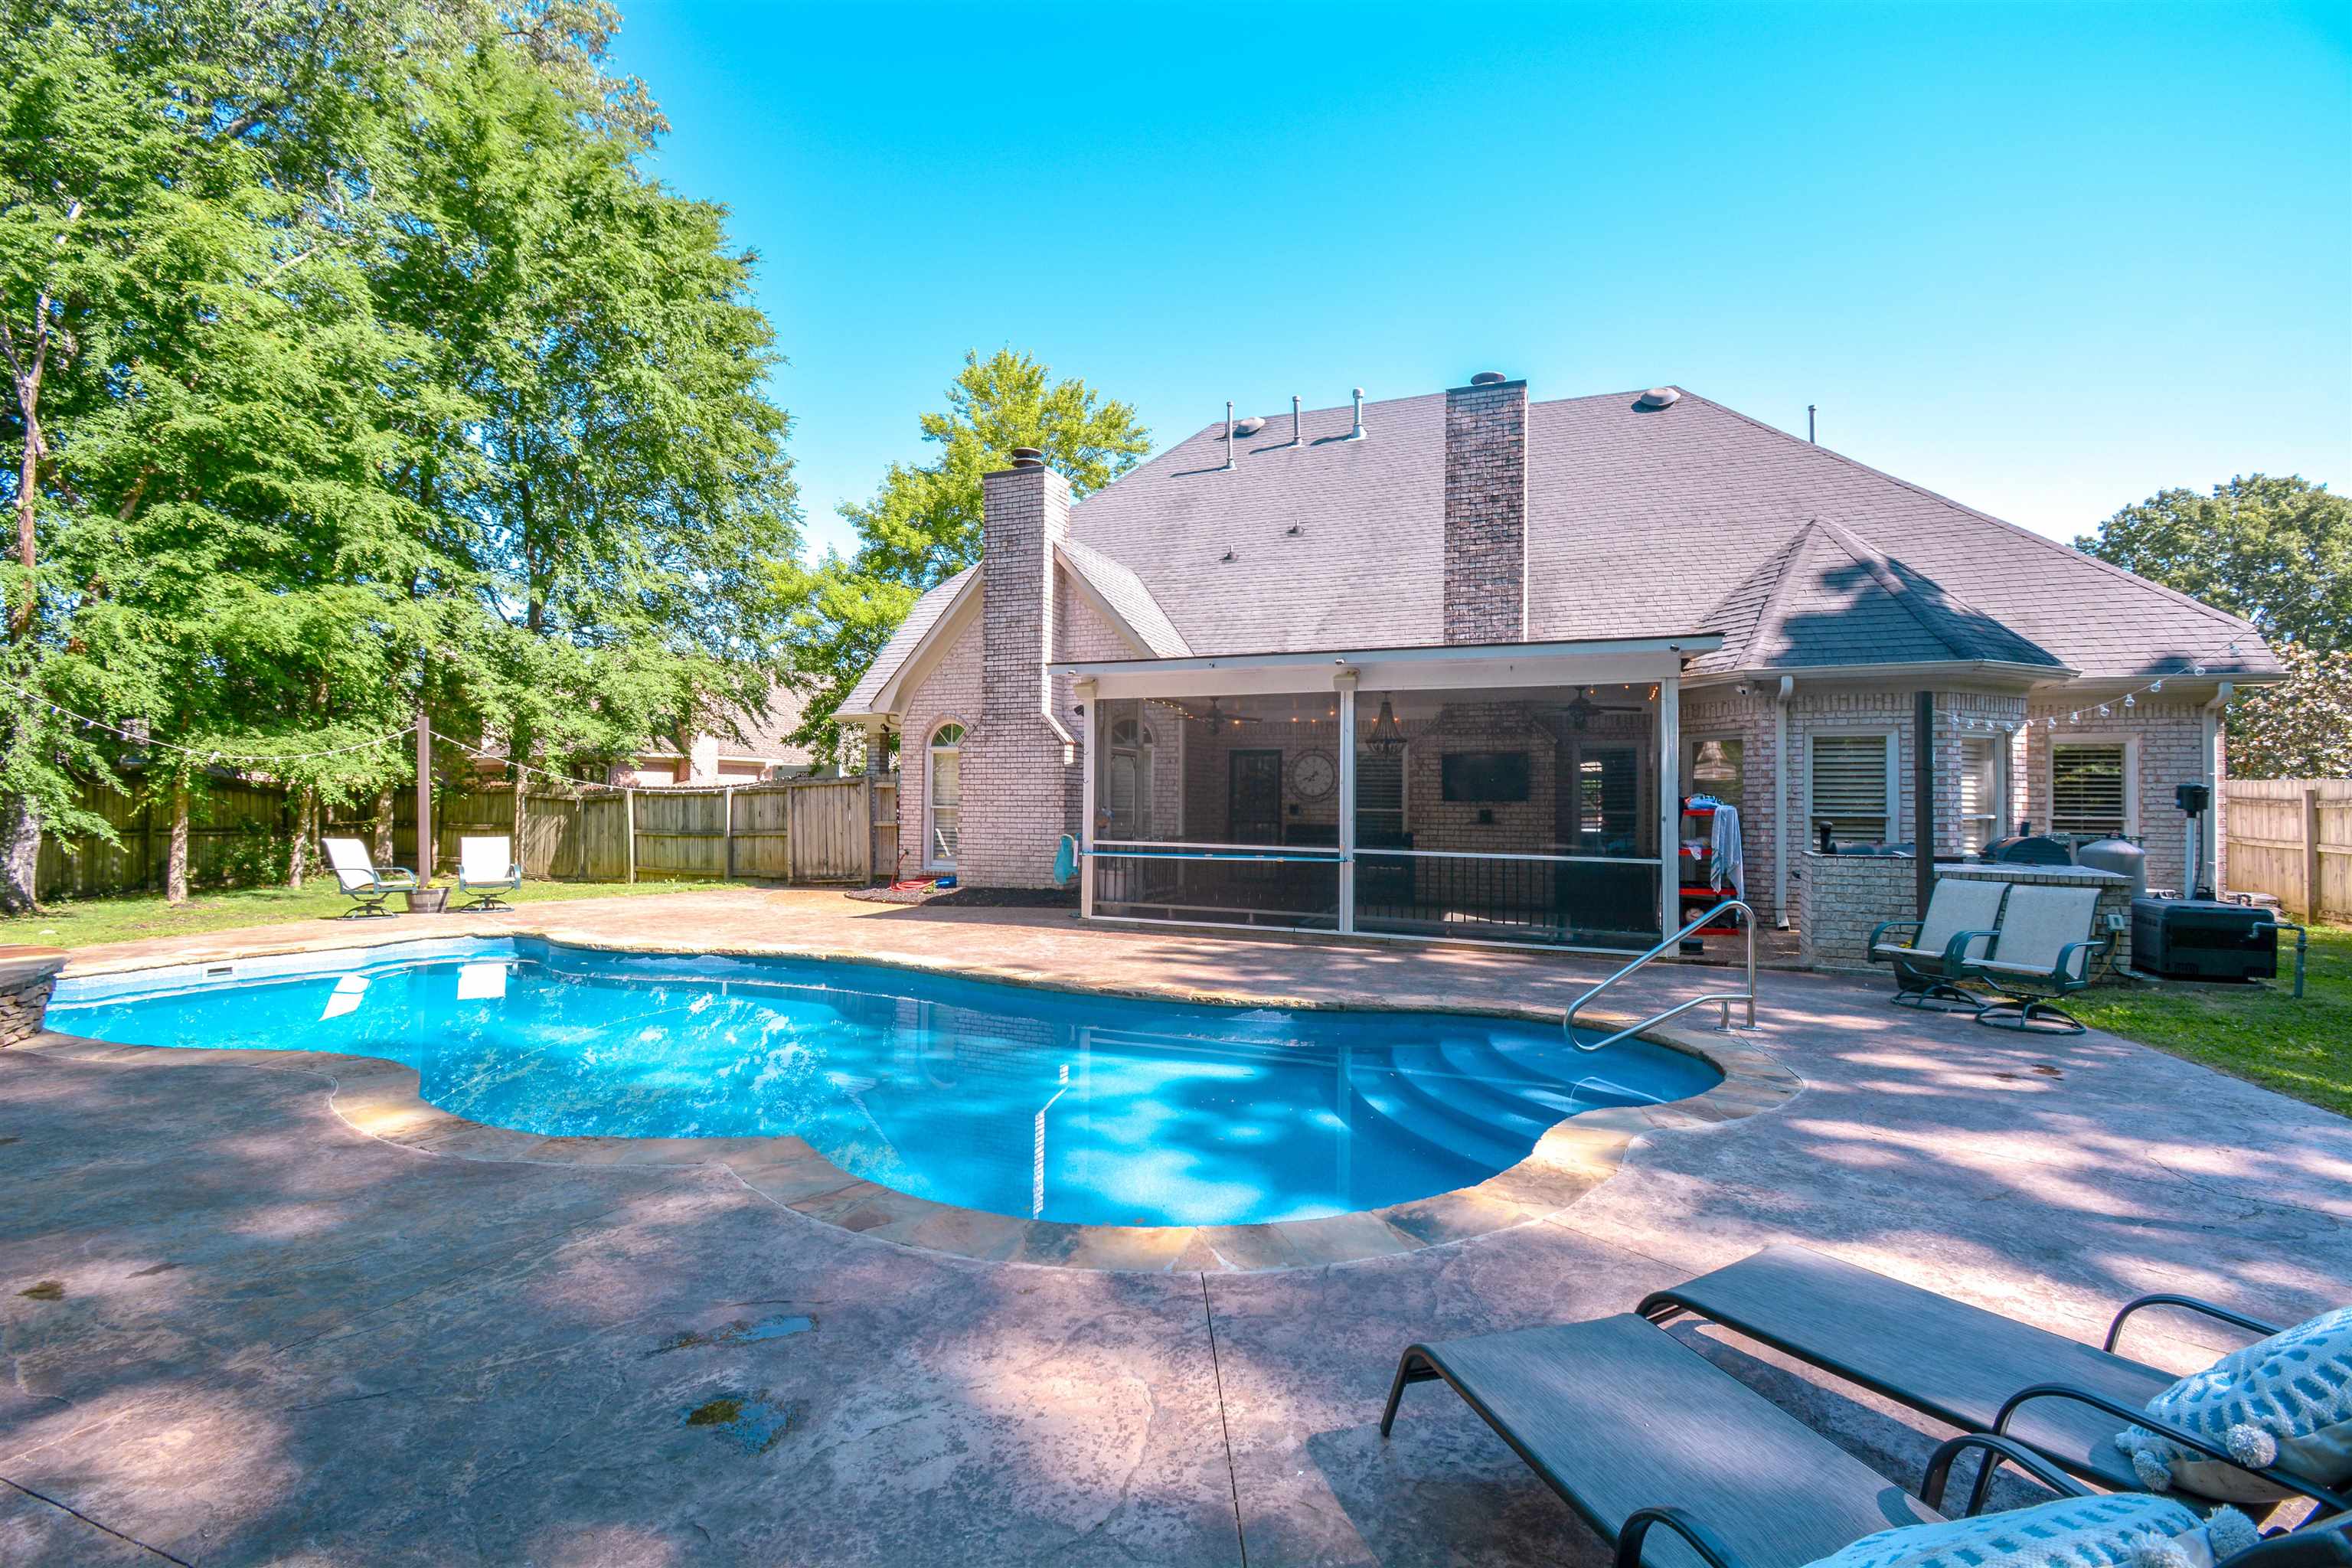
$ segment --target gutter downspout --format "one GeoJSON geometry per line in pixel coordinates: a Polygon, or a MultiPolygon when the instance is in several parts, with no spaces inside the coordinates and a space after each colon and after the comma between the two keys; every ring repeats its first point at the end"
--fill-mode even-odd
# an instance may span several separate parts
{"type": "Polygon", "coordinates": [[[1788,876],[1790,853],[1788,802],[1790,789],[1796,776],[1788,751],[1788,707],[1796,686],[1793,676],[1780,676],[1774,701],[1774,722],[1776,777],[1774,808],[1774,861],[1773,900],[1776,929],[1788,930],[1788,876]]]}
{"type": "Polygon", "coordinates": [[[2210,826],[2200,858],[2214,872],[2209,879],[2198,875],[2204,868],[2185,868],[2189,887],[2184,890],[2192,894],[2201,880],[2210,882],[2216,899],[2223,897],[2221,872],[2222,862],[2221,843],[2224,827],[2221,768],[2217,766],[2221,744],[2221,726],[2224,710],[2234,695],[2234,682],[2223,681],[2219,684],[2216,696],[2204,706],[2202,717],[2202,751],[2200,773],[2210,792],[2210,826]]]}

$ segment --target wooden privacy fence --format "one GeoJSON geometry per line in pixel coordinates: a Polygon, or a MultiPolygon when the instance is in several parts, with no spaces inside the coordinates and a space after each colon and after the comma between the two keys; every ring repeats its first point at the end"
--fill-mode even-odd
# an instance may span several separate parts
{"type": "Polygon", "coordinates": [[[2305,920],[2352,921],[2352,780],[2234,780],[2225,783],[2226,883],[2231,890],[2268,893],[2305,920]]]}
{"type": "MultiPolygon", "coordinates": [[[[728,786],[601,790],[572,795],[527,793],[517,853],[526,879],[624,882],[646,879],[744,879],[860,885],[893,869],[896,856],[895,780],[857,776],[728,786]]],[[[119,847],[95,837],[43,840],[38,870],[39,897],[88,897],[161,886],[168,851],[169,811],[141,805],[109,787],[85,790],[84,804],[116,826],[119,847]]],[[[294,813],[286,791],[276,785],[216,787],[197,807],[190,832],[190,877],[200,883],[216,880],[250,841],[289,835],[294,813]]],[[[433,864],[436,877],[454,873],[464,837],[515,834],[516,799],[511,789],[436,792],[433,864]]],[[[393,798],[391,858],[396,865],[416,865],[415,792],[400,789],[393,798]]],[[[380,822],[370,803],[330,812],[325,832],[376,844],[380,822]]]]}

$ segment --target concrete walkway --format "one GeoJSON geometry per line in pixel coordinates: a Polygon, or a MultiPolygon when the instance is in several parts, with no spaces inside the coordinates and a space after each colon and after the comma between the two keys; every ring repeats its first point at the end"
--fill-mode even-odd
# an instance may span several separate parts
{"type": "MultiPolygon", "coordinates": [[[[2341,1302],[2352,1276],[2352,1122],[2108,1037],[2036,1040],[1888,1009],[1875,986],[1772,974],[1756,1040],[1808,1082],[1795,1101],[1743,1121],[1648,1134],[1615,1175],[1554,1220],[1395,1258],[1270,1275],[1132,1275],[971,1262],[858,1237],[780,1209],[719,1169],[519,1165],[425,1153],[367,1138],[337,1117],[318,1073],[124,1048],[96,1059],[0,1052],[0,1563],[1601,1563],[1597,1542],[1448,1394],[1414,1389],[1392,1443],[1374,1428],[1395,1355],[1406,1341],[1623,1311],[1645,1290],[1789,1239],[2086,1338],[2116,1302],[2147,1289],[2181,1289],[2286,1320],[2341,1302]]],[[[1058,912],[910,910],[805,892],[730,891],[325,930],[314,926],[89,951],[83,967],[499,926],[628,944],[836,952],[1130,988],[1276,999],[1560,1005],[1600,964],[1542,955],[1288,943],[1080,927],[1058,912]]],[[[1893,1478],[1915,1484],[1930,1439],[1876,1403],[1695,1334],[1709,1353],[1893,1478]]],[[[2185,1369],[2212,1348],[2149,1325],[2134,1348],[2185,1369]]],[[[1653,996],[1721,982],[1720,971],[1647,974],[1653,996]]]]}

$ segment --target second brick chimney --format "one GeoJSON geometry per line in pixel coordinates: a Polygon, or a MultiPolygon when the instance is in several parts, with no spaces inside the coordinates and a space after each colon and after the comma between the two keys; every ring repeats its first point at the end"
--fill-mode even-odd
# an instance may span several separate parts
{"type": "Polygon", "coordinates": [[[1448,645],[1521,642],[1527,639],[1527,384],[1488,371],[1473,377],[1470,385],[1447,390],[1444,424],[1444,633],[1448,645]]]}

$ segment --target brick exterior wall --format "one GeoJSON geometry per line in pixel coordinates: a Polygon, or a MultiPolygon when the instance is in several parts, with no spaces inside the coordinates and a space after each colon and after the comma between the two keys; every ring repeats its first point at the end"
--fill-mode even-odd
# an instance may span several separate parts
{"type": "Polygon", "coordinates": [[[23,1043],[42,1032],[43,1015],[53,988],[55,976],[65,962],[65,955],[53,950],[45,955],[0,956],[0,1050],[23,1043]]]}
{"type": "Polygon", "coordinates": [[[1524,381],[1448,390],[1444,418],[1444,627],[1448,645],[1524,642],[1527,624],[1527,394],[1524,381]]]}
{"type": "MultiPolygon", "coordinates": [[[[964,725],[967,740],[980,724],[982,707],[982,628],[977,617],[966,625],[921,681],[909,691],[902,716],[899,786],[896,798],[899,847],[898,875],[912,876],[925,870],[927,807],[929,797],[929,742],[943,723],[964,725]]],[[[962,790],[968,797],[973,788],[970,750],[961,758],[962,790]]]]}
{"type": "Polygon", "coordinates": [[[2107,717],[2098,716],[2096,700],[2049,705],[2039,700],[2032,707],[2024,756],[2019,760],[2018,796],[2027,804],[2021,813],[2040,831],[2049,827],[2052,814],[2051,765],[2053,748],[2071,742],[2125,742],[2134,757],[2136,819],[2126,826],[2146,849],[2149,886],[2189,890],[2183,866],[2185,819],[2175,805],[2175,785],[2210,776],[2217,782],[2215,809],[2203,819],[2208,854],[2221,828],[2219,783],[2226,778],[2226,759],[2218,739],[2211,758],[2205,755],[2204,709],[2195,700],[2175,702],[2143,695],[2131,710],[2112,700],[2107,717]]]}
{"type": "MultiPolygon", "coordinates": [[[[1809,851],[1804,858],[1813,906],[1802,933],[1802,953],[1807,963],[1824,970],[1860,973],[1885,969],[1867,962],[1868,937],[1880,922],[1916,916],[1916,862],[1908,858],[1818,855],[1809,851]]],[[[2048,885],[2093,886],[2100,889],[2094,929],[2102,935],[2110,915],[2122,915],[2128,927],[2129,888],[2121,877],[2084,868],[1958,865],[1940,871],[1938,876],[2048,885]]],[[[2128,929],[2118,939],[2112,966],[2095,963],[2094,976],[2113,983],[2129,962],[2128,929]]]]}

